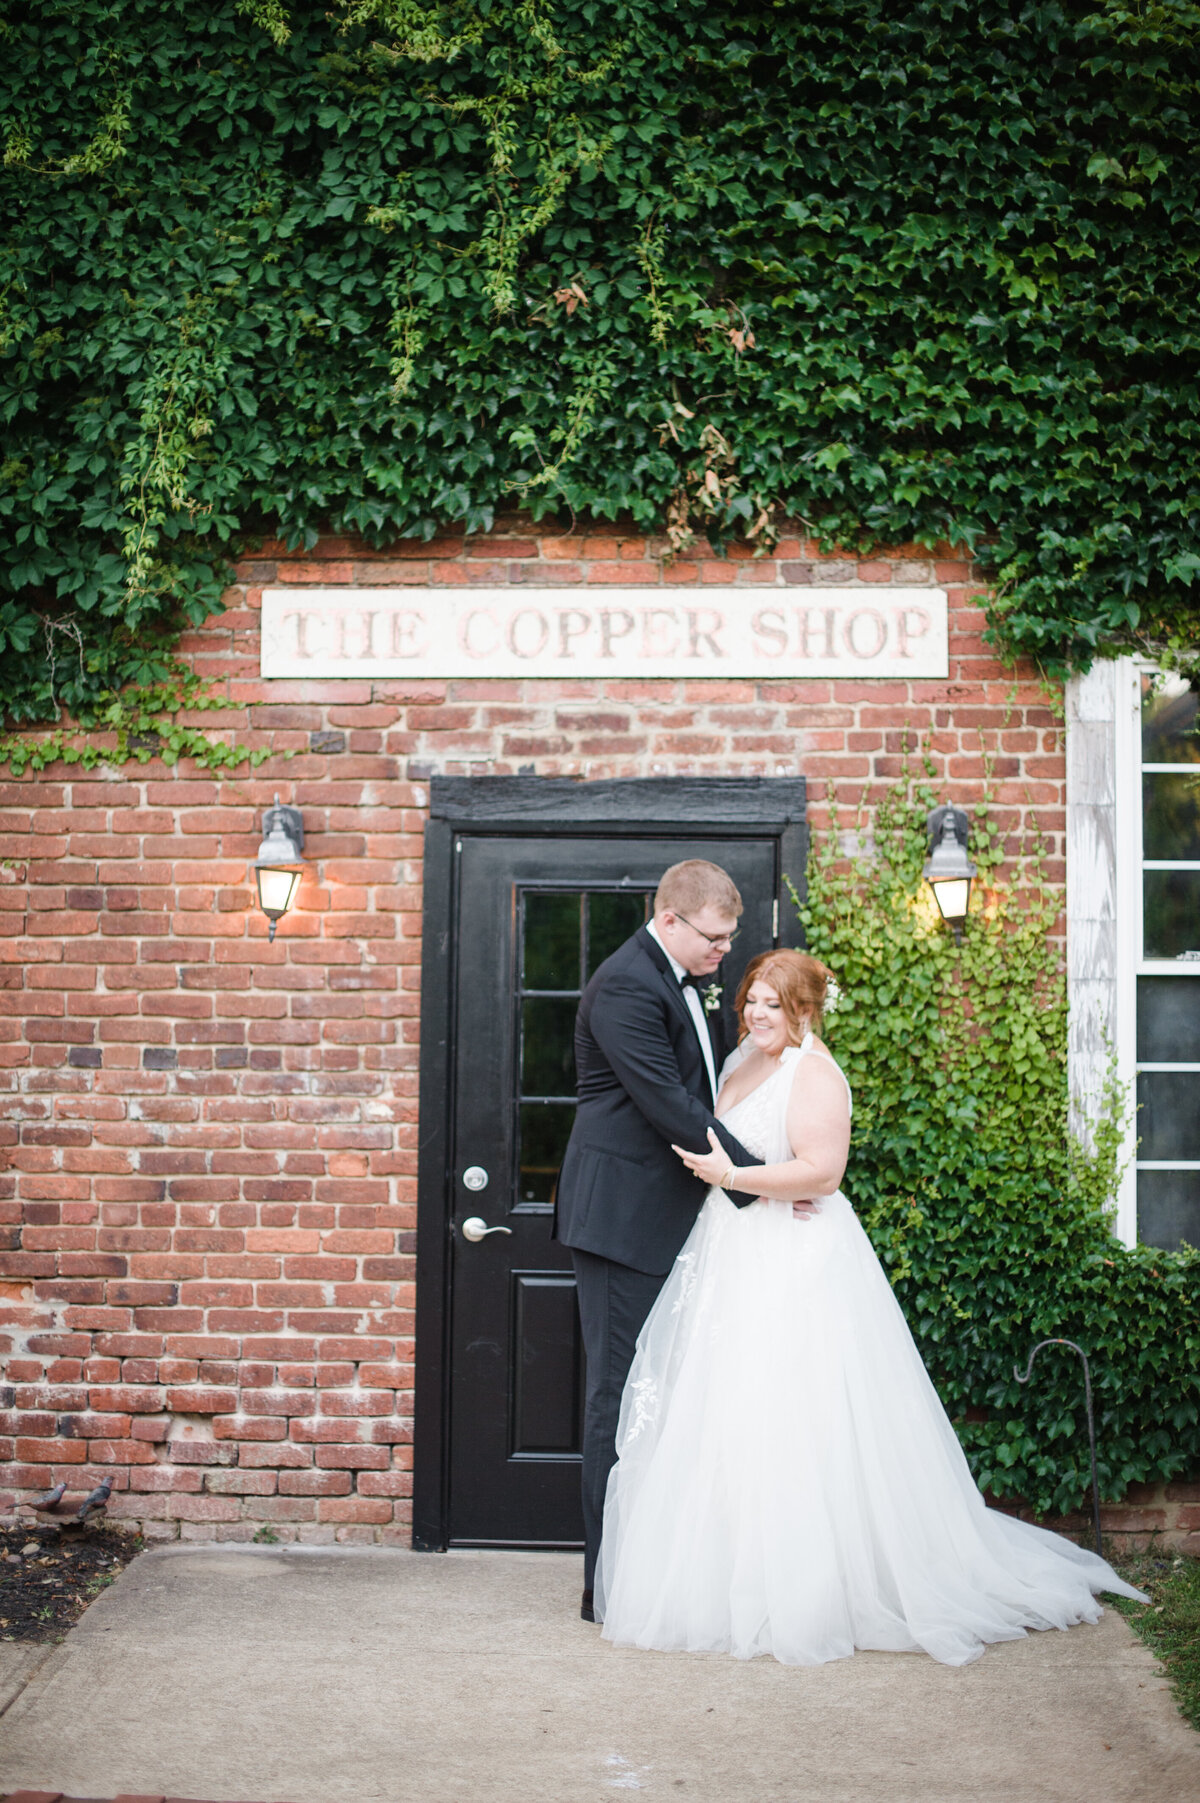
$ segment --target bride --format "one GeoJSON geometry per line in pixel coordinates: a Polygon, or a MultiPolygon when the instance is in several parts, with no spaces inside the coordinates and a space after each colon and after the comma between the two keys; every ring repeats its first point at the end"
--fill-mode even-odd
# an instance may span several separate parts
{"type": "Polygon", "coordinates": [[[970,1662],[990,1643],[1100,1618],[1099,1590],[1140,1598],[1103,1560],[1055,1534],[986,1508],[880,1264],[839,1185],[849,1148],[851,1100],[845,1077],[812,1029],[819,1027],[830,974],[816,959],[793,951],[772,951],[752,960],[737,995],[743,1038],[722,1069],[717,1114],[763,1164],[733,1169],[712,1132],[708,1154],[674,1148],[688,1167],[713,1187],[643,1329],[624,1395],[607,1497],[595,1601],[604,1636],[618,1645],[773,1656],[786,1664],[814,1664],[851,1655],[856,1648],[926,1652],[949,1665],[970,1662]],[[724,1192],[735,1185],[760,1199],[739,1210],[724,1192]]]}

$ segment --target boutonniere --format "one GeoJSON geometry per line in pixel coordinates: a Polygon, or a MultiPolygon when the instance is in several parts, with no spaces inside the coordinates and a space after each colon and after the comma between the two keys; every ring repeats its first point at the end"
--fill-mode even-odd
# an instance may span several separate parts
{"type": "Polygon", "coordinates": [[[713,982],[702,993],[703,1006],[706,1014],[711,1014],[717,1012],[721,1005],[721,999],[723,992],[723,986],[713,982]]]}

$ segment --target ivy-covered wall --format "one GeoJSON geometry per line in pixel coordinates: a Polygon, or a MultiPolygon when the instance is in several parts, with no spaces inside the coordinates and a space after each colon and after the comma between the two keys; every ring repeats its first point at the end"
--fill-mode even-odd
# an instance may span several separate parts
{"type": "Polygon", "coordinates": [[[1200,12],[1191,2],[871,0],[729,7],[709,0],[226,0],[184,9],[149,0],[49,0],[0,19],[0,422],[0,708],[19,721],[93,708],[103,691],[163,674],[177,629],[220,605],[223,554],[258,530],[310,544],[319,530],[356,531],[376,543],[453,524],[477,531],[515,501],[563,520],[588,515],[766,547],[786,514],[829,544],[973,544],[995,583],[990,616],[1002,643],[1054,664],[1127,642],[1196,651],[1197,514],[1200,12]]]}
{"type": "Polygon", "coordinates": [[[1183,1501],[1181,1527],[1200,1527],[1200,1487],[1188,1479],[1200,1471],[1200,1250],[1122,1244],[1114,1238],[1112,1208],[1131,1103],[1111,1076],[1097,1104],[1088,1148],[1069,1134],[1067,1115],[1067,996],[1056,929],[1062,899],[1040,808],[1029,821],[1018,858],[996,804],[1003,792],[995,755],[971,810],[977,893],[959,945],[944,930],[922,881],[928,811],[946,794],[938,762],[915,738],[899,778],[880,795],[858,855],[845,861],[836,831],[820,835],[803,916],[809,947],[835,970],[844,995],[826,1034],[856,1093],[854,1131],[845,1186],[882,1260],[981,1487],[1000,1498],[1023,1497],[1043,1514],[1077,1509],[1088,1491],[1089,1461],[1080,1369],[1074,1352],[1054,1345],[1042,1353],[1032,1384],[1021,1382],[1035,1342],[1066,1336],[1091,1359],[1101,1496],[1126,1497],[1132,1487],[1166,1483],[1138,1527],[1167,1527],[1162,1502],[1183,1501]]]}

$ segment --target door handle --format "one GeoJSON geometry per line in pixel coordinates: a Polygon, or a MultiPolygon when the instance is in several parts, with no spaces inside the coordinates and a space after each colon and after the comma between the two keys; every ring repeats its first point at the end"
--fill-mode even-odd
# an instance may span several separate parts
{"type": "Polygon", "coordinates": [[[481,1217],[472,1217],[461,1223],[461,1230],[464,1238],[473,1243],[479,1242],[490,1234],[498,1233],[512,1235],[512,1230],[505,1226],[488,1226],[481,1217]]]}

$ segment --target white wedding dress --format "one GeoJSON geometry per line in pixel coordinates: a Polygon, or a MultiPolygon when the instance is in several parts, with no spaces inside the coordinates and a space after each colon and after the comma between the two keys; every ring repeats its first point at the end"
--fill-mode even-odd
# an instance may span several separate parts
{"type": "MultiPolygon", "coordinates": [[[[971,1662],[991,1643],[1100,1618],[1099,1590],[1140,1598],[1099,1557],[1050,1532],[987,1509],[868,1238],[841,1192],[821,1200],[813,1217],[795,1219],[790,1203],[760,1200],[739,1209],[714,1187],[642,1331],[623,1399],[596,1583],[596,1607],[605,1638],[623,1646],[773,1656],[785,1664],[814,1664],[849,1656],[858,1648],[926,1652],[949,1665],[971,1662]]],[[[798,1060],[823,1054],[808,1035],[802,1047],[787,1047],[777,1070],[721,1118],[765,1164],[788,1160],[785,1111],[798,1060]]],[[[740,1047],[724,1065],[723,1082],[744,1056],[740,1047]]]]}

